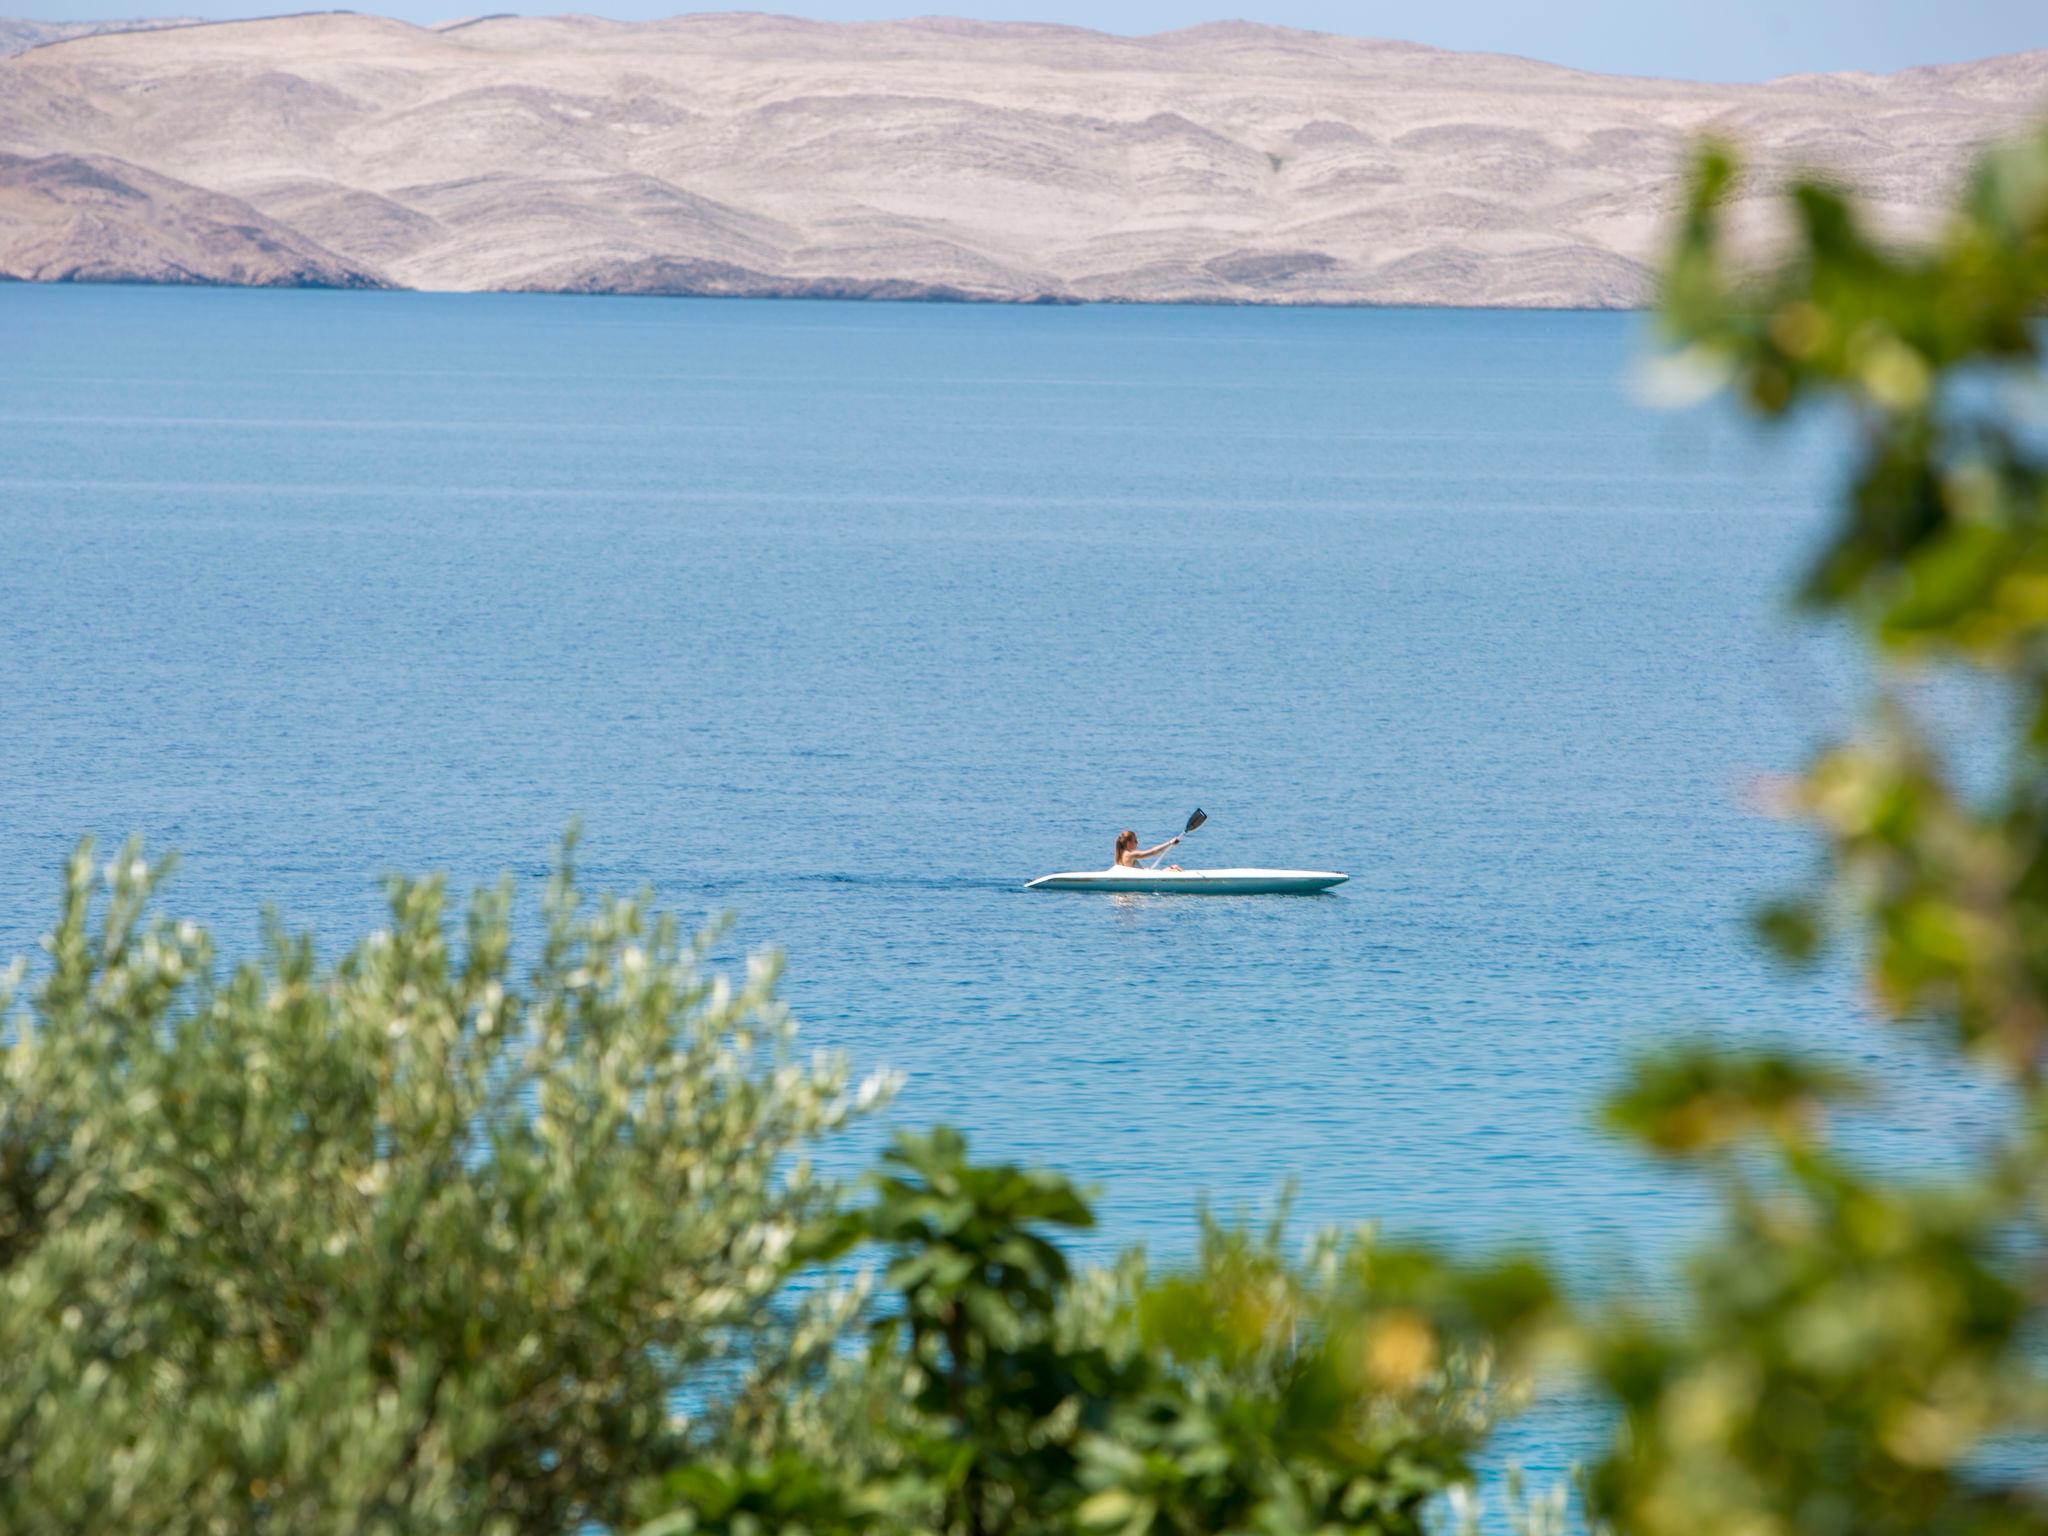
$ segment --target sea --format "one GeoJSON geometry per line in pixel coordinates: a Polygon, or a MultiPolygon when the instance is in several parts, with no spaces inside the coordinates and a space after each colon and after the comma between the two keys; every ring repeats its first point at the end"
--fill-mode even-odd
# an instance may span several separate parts
{"type": "MultiPolygon", "coordinates": [[[[1618,1143],[1597,1110],[1636,1052],[1691,1034],[1797,1043],[1892,1084],[1853,1132],[1871,1156],[1934,1168],[1996,1127],[1986,1089],[1865,1016],[1851,963],[1788,974],[1749,939],[1749,914],[1816,867],[1806,835],[1761,813],[1759,787],[1856,721],[1865,686],[1848,645],[1788,598],[1831,518],[1852,445],[1838,423],[1761,430],[1724,407],[1655,404],[1655,325],[1644,315],[1438,310],[988,306],[46,286],[0,285],[0,957],[33,953],[80,835],[180,853],[166,908],[212,925],[227,955],[253,951],[266,905],[335,953],[379,922],[384,874],[444,869],[458,889],[515,875],[529,915],[571,820],[589,885],[652,892],[692,921],[734,914],[721,954],[777,947],[804,1042],[904,1079],[888,1110],[824,1156],[851,1171],[894,1126],[959,1125],[979,1155],[1060,1166],[1095,1190],[1102,1223],[1077,1246],[1092,1260],[1141,1242],[1163,1264],[1190,1251],[1201,1210],[1311,1229],[1362,1222],[1469,1253],[1534,1247],[1580,1292],[1670,1294],[1686,1253],[1713,1240],[1713,1190],[1618,1143]],[[1190,899],[1025,892],[1036,874],[1106,866],[1119,829],[1156,842],[1205,809],[1180,862],[1339,869],[1350,882],[1323,897],[1190,899]]],[[[1598,1417],[1565,1405],[1511,1425],[1493,1455],[1551,1478],[1598,1449],[1598,1417]]]]}

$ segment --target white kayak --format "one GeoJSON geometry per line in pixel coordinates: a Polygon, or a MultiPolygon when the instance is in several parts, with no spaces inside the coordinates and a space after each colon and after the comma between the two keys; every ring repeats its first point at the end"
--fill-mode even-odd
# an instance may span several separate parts
{"type": "Polygon", "coordinates": [[[1154,868],[1114,867],[1106,870],[1049,874],[1030,881],[1025,889],[1122,893],[1236,895],[1261,894],[1305,894],[1327,890],[1348,880],[1347,874],[1323,871],[1240,868],[1172,871],[1154,868]]]}

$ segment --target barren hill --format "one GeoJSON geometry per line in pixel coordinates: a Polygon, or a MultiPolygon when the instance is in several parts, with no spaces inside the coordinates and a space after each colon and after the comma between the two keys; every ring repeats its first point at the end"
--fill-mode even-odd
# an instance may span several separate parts
{"type": "Polygon", "coordinates": [[[107,279],[633,292],[1588,306],[1640,303],[1691,136],[1709,130],[1741,140],[1770,168],[1822,167],[1860,188],[1898,235],[1925,231],[1975,148],[2048,108],[2048,51],[1885,76],[1808,76],[1739,87],[1606,77],[1520,60],[1232,23],[1133,39],[1062,27],[935,20],[847,25],[728,13],[630,25],[584,17],[492,18],[437,29],[338,13],[80,37],[0,60],[0,274],[34,280],[107,279]]]}

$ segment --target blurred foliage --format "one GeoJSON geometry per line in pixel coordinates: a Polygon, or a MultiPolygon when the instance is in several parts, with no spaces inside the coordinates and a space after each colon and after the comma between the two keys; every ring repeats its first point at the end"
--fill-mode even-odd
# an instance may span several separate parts
{"type": "Polygon", "coordinates": [[[1557,1318],[1547,1280],[1535,1264],[1452,1265],[1424,1251],[1381,1244],[1368,1232],[1323,1236],[1299,1259],[1285,1256],[1278,1226],[1259,1234],[1206,1221],[1198,1260],[1186,1270],[1151,1280],[1135,1254],[1114,1269],[1074,1273],[1050,1234],[1092,1224],[1088,1203],[1058,1174],[971,1162],[957,1132],[900,1137],[871,1181],[872,1202],[844,1217],[841,1241],[881,1247],[888,1295],[858,1362],[826,1354],[806,1381],[762,1380],[732,1421],[727,1448],[751,1446],[751,1457],[679,1470],[652,1496],[643,1536],[681,1532],[818,1533],[865,1521],[868,1529],[992,1536],[1032,1533],[1421,1532],[1432,1499],[1469,1478],[1469,1458],[1557,1318]]]}
{"type": "MultiPolygon", "coordinates": [[[[1806,601],[1849,618],[1893,665],[1950,665],[1995,681],[2018,712],[2010,774],[1999,795],[1975,803],[1958,794],[1939,746],[1896,689],[1881,704],[1871,736],[1820,758],[1792,795],[1829,838],[1845,910],[1870,925],[1872,989],[1881,1007],[1900,1017],[1937,1020],[2026,1083],[2038,1080],[2048,1024],[2048,859],[2044,859],[2043,753],[2048,751],[2048,462],[2039,350],[2048,280],[2048,129],[1986,157],[1940,239],[1929,249],[1895,253],[1871,238],[1842,194],[1811,183],[1791,193],[1798,251],[1782,268],[1761,279],[1731,262],[1719,215],[1736,173],[1727,151],[1705,154],[1667,284],[1665,320],[1694,370],[1728,381],[1752,410],[1774,418],[1823,400],[1852,413],[1862,446],[1842,516],[1804,587],[1806,601]]],[[[1826,927],[1820,902],[1774,907],[1766,931],[1795,951],[1810,951],[1826,927]]]]}
{"type": "Polygon", "coordinates": [[[548,887],[541,952],[523,986],[510,977],[511,897],[503,887],[474,899],[459,960],[449,952],[439,883],[392,883],[389,924],[330,967],[307,940],[273,930],[266,956],[217,978],[207,937],[192,925],[147,917],[159,874],[131,848],[99,872],[83,847],[72,862],[44,976],[27,1010],[0,1008],[0,1530],[11,1532],[554,1532],[623,1519],[629,1485],[672,1465],[687,1441],[673,1402],[737,1352],[773,1353],[806,1325],[779,1297],[810,1224],[829,1215],[831,1191],[810,1177],[801,1150],[854,1109],[837,1064],[791,1060],[771,962],[754,963],[740,987],[702,973],[702,949],[641,901],[584,902],[565,868],[548,887]]]}
{"type": "Polygon", "coordinates": [[[1727,1230],[1692,1265],[1679,1306],[1603,1318],[1585,1334],[1595,1375],[1618,1402],[1623,1431],[1589,1483],[1594,1517],[1631,1536],[1867,1536],[2048,1530],[2048,1092],[2042,1074],[2048,995],[2048,435],[2038,351],[2048,293],[2048,131],[1987,156],[1941,237],[1925,250],[1896,251],[1873,239],[1842,195],[1814,182],[1792,189],[1793,253],[1771,272],[1749,270],[1731,256],[1720,213],[1738,172],[1727,151],[1706,153],[1667,282],[1665,319],[1686,370],[1728,382],[1751,410],[1772,418],[1821,402],[1851,417],[1862,444],[1843,508],[1802,594],[1869,642],[1879,690],[1867,731],[1824,752],[1781,800],[1822,834],[1829,871],[1813,890],[1767,908],[1758,929],[1791,962],[1809,961],[1831,937],[1861,945],[1871,1007],[1941,1050],[1964,1053],[2007,1084],[2014,1111],[2000,1138],[1939,1182],[1878,1177],[1844,1157],[1827,1138],[1823,1110],[1859,1085],[1797,1057],[1682,1048],[1641,1064],[1609,1118],[1658,1152],[1708,1169],[1724,1195],[1727,1230]],[[1995,787],[1982,786],[1987,744],[1943,731],[1954,712],[1912,707],[1930,673],[2001,693],[2012,728],[1995,787]]]}

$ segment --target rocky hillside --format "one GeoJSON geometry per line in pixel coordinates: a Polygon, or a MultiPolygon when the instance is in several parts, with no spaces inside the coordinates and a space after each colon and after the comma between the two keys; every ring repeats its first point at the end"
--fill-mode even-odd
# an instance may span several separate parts
{"type": "Polygon", "coordinates": [[[731,13],[629,25],[582,17],[485,19],[432,30],[350,13],[84,36],[0,60],[0,274],[33,280],[122,279],[563,291],[1609,307],[1642,302],[1691,136],[1710,131],[1743,141],[1768,168],[1821,167],[1860,187],[1895,234],[1924,232],[1976,146],[2048,109],[2048,51],[1885,76],[1812,76],[1726,87],[1598,76],[1523,60],[1229,23],[1134,39],[1059,27],[932,20],[848,26],[731,13]]]}

